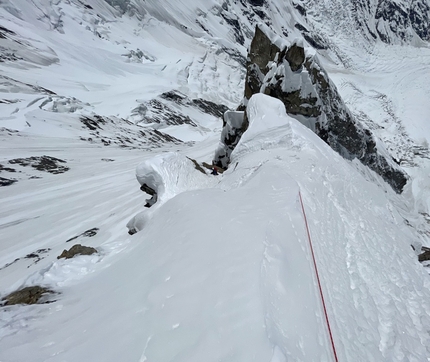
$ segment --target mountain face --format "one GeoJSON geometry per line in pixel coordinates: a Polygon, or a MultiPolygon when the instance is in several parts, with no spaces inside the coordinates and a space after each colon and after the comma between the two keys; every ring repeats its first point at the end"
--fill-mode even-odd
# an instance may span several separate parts
{"type": "Polygon", "coordinates": [[[333,360],[333,344],[341,361],[422,362],[430,357],[430,281],[428,277],[430,237],[430,117],[428,103],[430,92],[429,0],[382,1],[371,0],[0,0],[0,265],[0,361],[175,361],[302,361],[333,360]],[[82,250],[72,258],[61,258],[63,250],[82,250]],[[212,174],[212,160],[227,171],[212,174]],[[317,289],[315,269],[319,271],[321,290],[317,289]],[[331,325],[333,343],[329,342],[327,322],[331,325]],[[321,294],[326,298],[326,312],[322,307],[321,294]],[[87,247],[96,252],[84,256],[87,247]],[[312,247],[316,263],[310,263],[312,247]]]}
{"type": "Polygon", "coordinates": [[[374,17],[376,21],[376,31],[383,42],[390,42],[391,35],[396,35],[406,41],[411,40],[415,34],[421,39],[425,41],[430,40],[429,16],[430,14],[430,5],[428,1],[420,0],[414,0],[410,2],[390,1],[379,1],[374,17]]]}
{"type": "MultiPolygon", "coordinates": [[[[238,108],[243,110],[253,94],[262,93],[281,100],[284,104],[288,114],[296,118],[309,127],[336,151],[348,160],[356,158],[382,176],[397,192],[401,192],[407,181],[407,176],[386,154],[385,150],[381,153],[376,145],[376,140],[369,129],[364,129],[354,117],[345,105],[336,88],[322,67],[315,55],[306,54],[302,45],[296,43],[292,44],[284,43],[266,28],[262,30],[258,25],[249,51],[243,104],[238,108]]],[[[226,167],[230,162],[229,156],[247,127],[247,116],[244,114],[244,121],[239,123],[237,127],[232,127],[231,122],[224,122],[224,127],[229,127],[222,134],[222,146],[216,153],[214,163],[221,167],[226,167]]]]}
{"type": "Polygon", "coordinates": [[[329,29],[345,33],[353,37],[355,41],[359,41],[358,34],[371,42],[380,40],[387,44],[419,42],[430,40],[429,24],[430,4],[429,0],[410,0],[406,1],[390,0],[339,0],[326,2],[311,0],[295,1],[295,6],[305,17],[308,22],[325,33],[324,37],[328,35],[324,29],[329,29]],[[322,19],[336,25],[337,30],[330,26],[324,25],[322,19]]]}

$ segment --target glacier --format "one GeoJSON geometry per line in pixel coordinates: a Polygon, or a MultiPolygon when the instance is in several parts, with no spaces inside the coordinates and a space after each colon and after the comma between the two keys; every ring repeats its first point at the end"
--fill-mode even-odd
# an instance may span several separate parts
{"type": "Polygon", "coordinates": [[[198,1],[6,0],[0,3],[0,178],[10,185],[0,187],[0,299],[23,287],[39,285],[55,290],[49,304],[0,306],[0,361],[271,361],[425,361],[429,360],[430,308],[428,262],[418,263],[417,256],[422,246],[430,246],[429,132],[429,95],[430,53],[427,28],[429,1],[324,1],[198,1]],[[216,110],[229,109],[232,116],[243,98],[246,58],[256,24],[262,22],[282,38],[295,39],[316,54],[354,117],[374,133],[376,140],[410,177],[402,193],[397,195],[381,177],[356,160],[345,160],[300,122],[286,114],[282,102],[262,94],[253,95],[246,106],[250,125],[231,154],[230,168],[217,176],[197,170],[191,161],[211,163],[222,133],[222,122],[216,110]],[[64,260],[56,257],[75,242],[97,248],[97,254],[64,260]],[[148,196],[138,188],[150,179],[161,195],[151,208],[144,208],[148,196]],[[326,308],[322,305],[316,271],[320,280],[326,308]],[[128,235],[127,223],[139,232],[128,235]],[[311,244],[318,268],[312,263],[311,244]],[[390,5],[403,11],[392,14],[390,5]]]}

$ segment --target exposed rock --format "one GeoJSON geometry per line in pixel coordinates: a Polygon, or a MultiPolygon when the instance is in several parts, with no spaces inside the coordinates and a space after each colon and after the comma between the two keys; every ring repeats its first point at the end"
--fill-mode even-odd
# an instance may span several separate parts
{"type": "Polygon", "coordinates": [[[242,33],[242,27],[238,17],[234,13],[227,10],[224,10],[220,12],[220,16],[231,26],[236,42],[242,45],[244,45],[245,41],[245,37],[242,33]]]}
{"type": "Polygon", "coordinates": [[[303,33],[303,36],[310,45],[314,48],[320,50],[327,49],[328,47],[325,40],[322,37],[315,33],[309,34],[311,33],[303,33]]]}
{"type": "Polygon", "coordinates": [[[22,259],[20,258],[16,258],[14,261],[7,263],[3,266],[0,269],[1,270],[5,269],[14,264],[20,260],[22,259]]]}
{"type": "MultiPolygon", "coordinates": [[[[91,137],[80,139],[93,143],[99,142],[105,146],[118,146],[126,148],[135,148],[160,147],[165,145],[166,143],[181,144],[182,141],[174,137],[149,127],[142,127],[137,124],[142,118],[141,114],[136,115],[138,119],[134,122],[113,116],[109,117],[94,114],[89,116],[81,116],[80,120],[84,126],[89,129],[91,137]]],[[[147,108],[138,106],[135,111],[145,113],[147,108]]]]}
{"type": "Polygon", "coordinates": [[[38,86],[33,85],[19,81],[4,75],[0,75],[0,89],[6,89],[4,90],[13,89],[17,93],[21,92],[31,94],[41,94],[56,95],[56,93],[48,89],[38,86]]]}
{"type": "Polygon", "coordinates": [[[408,16],[408,10],[404,4],[398,3],[393,2],[389,0],[381,0],[378,4],[376,11],[375,18],[378,21],[376,29],[381,39],[385,42],[389,43],[390,41],[389,36],[388,38],[389,31],[401,37],[399,38],[405,39],[407,35],[407,30],[409,21],[408,16]]]}
{"type": "MultiPolygon", "coordinates": [[[[43,256],[43,254],[46,254],[52,249],[49,248],[45,249],[39,249],[36,251],[26,255],[25,257],[17,258],[13,261],[6,264],[2,267],[1,266],[0,270],[2,270],[10,266],[23,259],[33,259],[33,264],[36,264],[40,261],[46,257],[47,256],[43,256]]],[[[30,264],[27,268],[31,266],[32,264],[30,264]]]]}
{"type": "MultiPolygon", "coordinates": [[[[263,31],[258,25],[249,51],[244,102],[238,109],[244,109],[247,102],[253,94],[261,92],[281,100],[284,104],[288,114],[296,118],[305,125],[310,128],[332,148],[344,157],[351,160],[356,158],[380,175],[389,183],[396,192],[400,193],[407,181],[407,177],[392,160],[384,157],[378,149],[374,136],[357,121],[344,103],[336,88],[318,61],[316,56],[306,54],[302,45],[298,43],[289,44],[285,41],[281,41],[267,29],[263,31]],[[271,39],[276,39],[275,45],[271,39]]],[[[230,161],[230,155],[243,133],[247,128],[247,118],[245,113],[242,124],[231,124],[231,119],[224,120],[224,127],[221,137],[222,147],[217,150],[214,160],[215,164],[224,168],[230,161]]]]}
{"type": "Polygon", "coordinates": [[[40,171],[48,172],[54,174],[58,174],[63,173],[69,170],[69,167],[63,166],[59,163],[66,163],[66,161],[54,157],[43,155],[45,156],[35,156],[27,158],[20,158],[9,160],[9,164],[18,164],[22,166],[30,166],[40,171]]]}
{"type": "Polygon", "coordinates": [[[12,31],[2,26],[0,26],[0,38],[4,39],[8,36],[6,35],[14,35],[16,34],[12,31]]]}
{"type": "Polygon", "coordinates": [[[254,6],[263,6],[265,4],[265,0],[248,0],[249,3],[254,6]]]}
{"type": "Polygon", "coordinates": [[[153,62],[157,59],[156,58],[150,54],[143,51],[138,48],[136,51],[132,50],[131,50],[126,54],[121,55],[127,58],[129,62],[140,63],[147,61],[153,62]]]}
{"type": "Polygon", "coordinates": [[[251,43],[250,48],[248,55],[249,60],[247,66],[254,64],[258,66],[261,72],[265,75],[268,70],[268,61],[275,59],[276,54],[280,52],[280,49],[277,45],[273,44],[261,28],[257,26],[256,28],[254,37],[251,43]]]}
{"type": "Polygon", "coordinates": [[[172,91],[165,92],[160,95],[160,98],[174,102],[178,104],[183,104],[187,102],[187,96],[184,94],[180,92],[175,90],[170,90],[172,91]]]}
{"type": "Polygon", "coordinates": [[[286,55],[280,54],[281,59],[285,57],[289,63],[290,67],[293,71],[298,71],[302,66],[305,60],[305,55],[304,48],[301,46],[296,45],[298,44],[294,44],[290,47],[286,49],[286,55]]]}
{"type": "Polygon", "coordinates": [[[3,306],[21,304],[29,304],[48,303],[53,302],[46,299],[47,295],[51,294],[55,294],[55,292],[47,288],[39,286],[30,286],[32,287],[27,287],[17,291],[11,293],[2,299],[3,306]]]}
{"type": "Polygon", "coordinates": [[[421,39],[425,40],[430,41],[430,4],[420,0],[412,1],[410,10],[409,14],[409,18],[412,26],[414,30],[421,39]]]}
{"type": "Polygon", "coordinates": [[[152,196],[150,199],[146,199],[146,204],[143,206],[149,208],[155,204],[157,202],[158,198],[157,192],[152,188],[150,187],[145,183],[143,183],[140,188],[140,190],[152,196]]]}
{"type": "Polygon", "coordinates": [[[9,172],[16,172],[16,170],[12,168],[6,167],[1,164],[0,165],[0,172],[4,171],[9,172]]]}
{"type": "MultiPolygon", "coordinates": [[[[176,90],[172,90],[161,94],[160,97],[165,100],[171,101],[177,104],[187,106],[192,106],[197,108],[203,112],[210,114],[216,117],[222,117],[223,115],[228,109],[225,105],[219,104],[200,98],[193,99],[189,99],[186,95],[176,90]]],[[[169,113],[174,112],[168,108],[163,110],[169,113]]],[[[146,107],[145,113],[148,111],[148,107],[146,107]]],[[[147,103],[150,105],[152,103],[147,103]]]]}
{"type": "Polygon", "coordinates": [[[216,165],[212,165],[205,162],[204,163],[203,161],[202,166],[209,170],[213,171],[213,169],[217,169],[215,170],[220,174],[221,174],[226,170],[216,165]]]}
{"type": "Polygon", "coordinates": [[[8,186],[13,184],[14,183],[18,181],[14,179],[9,179],[1,177],[0,178],[0,187],[3,186],[8,186]]]}
{"type": "Polygon", "coordinates": [[[418,255],[418,258],[419,262],[429,261],[430,259],[430,248],[424,247],[421,248],[422,253],[418,255]]]}
{"type": "Polygon", "coordinates": [[[147,123],[149,124],[154,123],[166,126],[187,124],[194,127],[197,127],[197,124],[188,116],[186,116],[181,113],[174,110],[159,100],[157,99],[153,99],[143,104],[140,104],[139,106],[132,110],[132,117],[138,122],[147,123]]]}
{"type": "Polygon", "coordinates": [[[65,258],[67,259],[72,258],[77,255],[91,255],[98,252],[97,251],[96,249],[92,247],[82,246],[81,244],[77,244],[73,246],[68,250],[63,250],[62,254],[56,258],[58,259],[65,258]]]}
{"type": "Polygon", "coordinates": [[[221,135],[221,140],[220,145],[216,151],[214,159],[213,164],[223,169],[227,168],[230,162],[230,157],[232,152],[240,140],[244,132],[248,129],[249,123],[248,119],[245,112],[241,111],[229,111],[224,114],[224,118],[223,129],[221,135]]]}
{"type": "Polygon", "coordinates": [[[190,161],[192,161],[195,167],[195,169],[203,173],[204,174],[206,174],[205,170],[201,167],[199,163],[194,159],[187,157],[190,161]]]}
{"type": "Polygon", "coordinates": [[[98,234],[99,228],[95,228],[97,227],[90,229],[85,231],[82,233],[67,240],[66,242],[69,242],[76,239],[80,237],[92,237],[98,234]]]}
{"type": "Polygon", "coordinates": [[[240,64],[241,66],[246,67],[246,60],[244,56],[236,49],[234,49],[226,47],[221,47],[218,52],[220,53],[223,52],[227,54],[234,60],[240,64]]]}
{"type": "Polygon", "coordinates": [[[227,107],[223,105],[219,104],[199,98],[191,100],[192,104],[193,105],[198,108],[205,113],[211,114],[212,115],[216,117],[222,117],[225,112],[228,111],[228,107],[227,107]]]}
{"type": "Polygon", "coordinates": [[[306,10],[301,4],[297,3],[293,3],[294,6],[302,16],[306,16],[306,10]]]}
{"type": "Polygon", "coordinates": [[[119,10],[123,14],[130,10],[130,0],[106,0],[107,3],[113,7],[119,10]]]}
{"type": "Polygon", "coordinates": [[[357,24],[357,28],[365,33],[368,32],[374,40],[378,38],[387,43],[409,42],[416,37],[418,37],[425,41],[430,40],[430,5],[428,0],[397,1],[393,0],[380,0],[373,6],[366,0],[355,0],[352,4],[354,17],[357,24]]]}
{"type": "Polygon", "coordinates": [[[106,124],[106,120],[102,117],[97,115],[93,115],[92,117],[82,116],[81,115],[80,120],[88,129],[93,130],[102,129],[102,125],[106,124]]]}

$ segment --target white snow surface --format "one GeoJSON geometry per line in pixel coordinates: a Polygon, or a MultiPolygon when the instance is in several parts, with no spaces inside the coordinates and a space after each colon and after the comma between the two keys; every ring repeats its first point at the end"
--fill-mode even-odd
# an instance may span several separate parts
{"type": "MultiPolygon", "coordinates": [[[[62,293],[54,304],[25,307],[6,307],[2,312],[1,358],[7,362],[30,358],[35,361],[115,361],[119,359],[142,361],[332,361],[333,357],[316,282],[299,194],[303,199],[337,353],[340,360],[367,361],[422,361],[429,355],[430,295],[428,275],[418,263],[409,241],[415,236],[391,203],[398,198],[387,186],[385,191],[362,176],[353,165],[345,161],[309,130],[285,114],[281,102],[263,95],[255,95],[249,103],[250,126],[232,155],[238,166],[217,177],[208,175],[211,185],[189,175],[200,171],[178,166],[178,155],[157,156],[138,167],[138,179],[149,167],[175,170],[178,179],[194,180],[189,190],[176,195],[174,178],[159,171],[155,184],[163,184],[170,199],[156,207],[142,231],[110,242],[98,240],[102,254],[94,257],[77,257],[69,261],[55,261],[31,275],[23,284],[35,282],[52,286],[62,293]]],[[[124,204],[119,207],[123,214],[128,205],[124,204]]]]}
{"type": "Polygon", "coordinates": [[[139,164],[136,170],[136,176],[140,185],[146,184],[157,192],[158,198],[157,204],[159,205],[170,199],[180,193],[191,189],[196,185],[200,185],[211,184],[205,174],[195,172],[195,167],[190,159],[178,153],[171,152],[166,154],[160,154],[150,159],[139,164]]]}
{"type": "MultiPolygon", "coordinates": [[[[244,15],[241,3],[212,1],[131,1],[131,10],[124,15],[101,0],[87,1],[7,0],[0,2],[0,25],[15,33],[0,39],[1,53],[18,60],[0,62],[0,164],[15,171],[0,170],[0,177],[18,180],[13,185],[0,187],[0,298],[24,286],[42,285],[57,291],[52,304],[0,307],[0,362],[37,361],[155,361],[335,361],[318,288],[300,197],[303,202],[334,342],[339,361],[426,362],[430,357],[430,278],[411,247],[430,246],[429,96],[430,52],[427,44],[391,46],[366,41],[352,31],[349,8],[343,0],[316,2],[308,12],[317,30],[326,35],[330,49],[319,51],[319,58],[355,116],[369,127],[412,178],[399,196],[377,175],[356,161],[345,161],[299,122],[286,115],[282,103],[263,95],[253,96],[248,105],[250,125],[233,153],[231,168],[217,176],[201,174],[187,157],[210,163],[220,138],[221,120],[192,107],[166,102],[173,110],[189,117],[198,126],[144,124],[132,110],[168,91],[177,90],[191,99],[201,98],[235,108],[243,96],[244,69],[239,60],[244,58],[256,24],[244,15]],[[153,127],[190,143],[137,145],[131,141],[127,147],[105,146],[94,136],[126,137],[153,127]],[[9,164],[9,160],[47,155],[63,160],[70,171],[54,175],[28,166],[9,164]],[[99,254],[57,260],[58,254],[77,243],[97,248],[99,254]],[[90,132],[79,121],[79,116],[112,116],[116,122],[90,132]],[[146,196],[138,187],[141,182],[150,182],[159,192],[159,201],[149,209],[144,208],[146,196]],[[241,46],[227,21],[238,20],[245,38],[241,46]],[[127,235],[127,222],[140,231],[133,236],[127,235]],[[82,234],[97,227],[93,237],[82,234]]],[[[262,8],[277,34],[289,32],[288,42],[302,42],[294,25],[301,22],[290,1],[272,1],[262,8]]],[[[231,112],[230,122],[239,121],[242,114],[231,112]]]]}

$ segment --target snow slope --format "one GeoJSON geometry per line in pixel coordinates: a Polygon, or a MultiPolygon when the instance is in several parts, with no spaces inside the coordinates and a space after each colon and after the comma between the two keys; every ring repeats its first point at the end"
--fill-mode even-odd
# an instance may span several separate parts
{"type": "MultiPolygon", "coordinates": [[[[299,190],[303,197],[339,360],[366,361],[424,361],[429,355],[429,279],[410,246],[414,234],[393,206],[393,201],[402,202],[387,185],[384,191],[364,177],[307,129],[286,115],[281,102],[262,95],[255,95],[249,105],[251,125],[232,155],[238,166],[217,177],[208,175],[214,184],[191,184],[195,191],[186,191],[151,209],[151,216],[146,228],[133,236],[124,236],[115,243],[102,242],[100,257],[78,257],[69,261],[57,261],[26,279],[53,286],[62,294],[54,304],[25,307],[9,307],[3,310],[2,319],[4,323],[1,356],[4,361],[18,361],[32,356],[33,361],[96,360],[184,361],[219,360],[250,361],[329,361],[333,359],[310,255],[303,214],[299,201],[299,190]],[[73,276],[89,273],[80,282],[73,276]],[[113,246],[124,249],[116,255],[113,246]]],[[[188,178],[189,170],[185,169],[177,175],[188,178]]],[[[130,209],[127,204],[122,204],[120,213],[130,209]]]]}
{"type": "Polygon", "coordinates": [[[355,34],[344,12],[317,12],[318,6],[332,7],[335,2],[315,2],[305,19],[290,1],[273,1],[262,6],[242,2],[218,1],[175,2],[133,1],[125,13],[100,1],[14,1],[0,3],[1,34],[0,45],[4,62],[0,62],[0,164],[15,171],[1,170],[1,177],[19,180],[10,186],[0,187],[0,297],[23,286],[41,284],[57,290],[56,303],[30,306],[11,306],[0,309],[0,361],[272,361],[333,361],[333,357],[311,259],[299,194],[303,199],[339,361],[426,361],[429,357],[429,278],[410,246],[428,245],[430,202],[428,151],[428,96],[429,50],[425,43],[388,47],[355,34]],[[271,19],[275,32],[301,37],[295,23],[320,30],[327,49],[319,49],[323,63],[353,112],[380,137],[392,156],[400,160],[412,178],[403,195],[397,195],[376,175],[358,163],[344,161],[308,130],[286,115],[277,102],[258,94],[249,105],[252,125],[233,154],[232,168],[218,177],[200,174],[185,157],[210,162],[219,139],[221,119],[189,104],[198,97],[235,109],[243,94],[244,58],[256,22],[271,19]],[[149,210],[143,207],[148,196],[140,191],[134,169],[142,162],[160,176],[166,196],[149,210]],[[70,170],[54,175],[31,167],[8,163],[12,159],[46,155],[62,159],[70,170]],[[57,261],[57,256],[75,243],[96,247],[100,254],[57,261]],[[136,216],[145,222],[140,232],[130,237],[125,225],[136,216]],[[155,123],[150,101],[158,101],[168,120],[155,123]],[[185,141],[152,140],[157,129],[185,141]],[[187,99],[179,102],[159,96],[175,89],[187,99]],[[168,124],[178,114],[196,123],[168,124]],[[82,116],[90,118],[92,130],[81,121],[82,116]],[[105,123],[92,123],[99,114],[105,123]]]}
{"type": "MultiPolygon", "coordinates": [[[[232,107],[240,100],[241,92],[237,87],[244,75],[241,65],[210,40],[177,31],[175,26],[147,15],[144,19],[122,15],[103,1],[94,2],[90,7],[85,7],[78,1],[52,3],[48,2],[7,1],[0,6],[3,31],[0,44],[5,61],[1,62],[0,93],[2,112],[0,120],[0,127],[24,132],[44,134],[52,132],[64,137],[85,137],[85,132],[81,132],[78,117],[96,115],[121,118],[137,123],[148,117],[149,125],[140,124],[144,128],[160,128],[159,124],[151,124],[150,109],[136,117],[135,108],[149,108],[147,103],[163,93],[174,90],[180,91],[190,98],[202,98],[232,107]],[[40,122],[47,122],[48,126],[39,130],[40,122]],[[72,119],[70,123],[60,124],[63,118],[72,119]],[[219,75],[227,74],[226,78],[219,75]]],[[[203,134],[217,127],[218,119],[186,107],[179,112],[191,117],[196,125],[191,130],[185,125],[186,131],[174,130],[168,131],[175,135],[184,135],[185,140],[201,139],[203,134]]],[[[178,105],[168,104],[172,113],[178,105]]]]}

